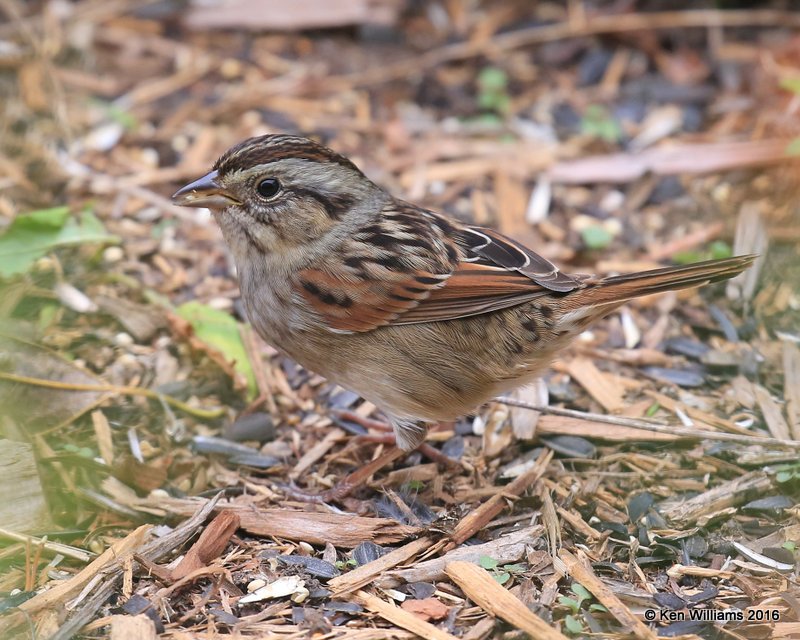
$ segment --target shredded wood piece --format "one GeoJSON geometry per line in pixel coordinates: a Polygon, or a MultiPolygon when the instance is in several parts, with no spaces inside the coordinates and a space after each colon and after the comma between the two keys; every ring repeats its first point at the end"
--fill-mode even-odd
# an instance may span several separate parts
{"type": "Polygon", "coordinates": [[[773,485],[773,480],[762,471],[753,471],[744,475],[718,485],[701,494],[662,511],[662,515],[669,520],[685,525],[695,522],[702,516],[722,510],[743,502],[751,495],[764,495],[773,485]]]}
{"type": "Polygon", "coordinates": [[[153,622],[147,615],[142,614],[134,616],[122,615],[115,615],[111,617],[110,624],[111,627],[110,634],[110,640],[155,640],[158,636],[153,622]]]}
{"type": "Polygon", "coordinates": [[[448,576],[463,590],[466,595],[494,617],[499,617],[539,640],[567,640],[565,636],[553,628],[531,611],[517,598],[499,584],[485,569],[469,562],[457,561],[448,564],[445,569],[448,576]]]}
{"type": "Polygon", "coordinates": [[[415,615],[364,591],[359,591],[356,595],[358,600],[369,610],[377,614],[386,620],[402,628],[412,632],[424,638],[429,638],[433,640],[457,640],[456,637],[421,619],[415,615]]]}
{"type": "Polygon", "coordinates": [[[623,391],[620,386],[614,382],[612,375],[599,370],[593,362],[587,358],[579,357],[573,359],[567,367],[568,373],[599,403],[610,413],[618,412],[624,405],[624,398],[623,391]]]}
{"type": "Polygon", "coordinates": [[[581,558],[577,557],[565,549],[560,549],[559,556],[566,565],[568,570],[572,577],[594,595],[628,631],[641,640],[657,640],[657,635],[634,615],[620,600],[595,574],[586,561],[585,557],[581,558]]]}
{"type": "Polygon", "coordinates": [[[471,512],[460,521],[451,535],[451,542],[445,549],[450,550],[465,541],[491,521],[504,507],[504,499],[510,496],[518,496],[543,475],[553,455],[552,450],[546,450],[539,457],[533,467],[512,481],[509,485],[497,487],[496,492],[490,499],[471,512]]]}
{"type": "Polygon", "coordinates": [[[359,589],[368,584],[377,576],[394,567],[414,557],[432,545],[432,539],[424,537],[395,549],[388,553],[341,576],[337,576],[328,582],[328,587],[336,594],[342,594],[359,589]]]}

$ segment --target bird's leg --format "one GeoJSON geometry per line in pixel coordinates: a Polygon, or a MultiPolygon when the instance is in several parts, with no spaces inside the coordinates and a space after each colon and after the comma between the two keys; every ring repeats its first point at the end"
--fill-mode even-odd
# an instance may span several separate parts
{"type": "MultiPolygon", "coordinates": [[[[332,412],[339,419],[356,423],[366,428],[384,432],[382,435],[375,435],[369,434],[357,436],[358,441],[366,442],[381,443],[391,445],[396,445],[396,439],[391,425],[385,422],[363,417],[356,413],[349,411],[336,410],[332,412]]],[[[426,443],[422,443],[415,450],[419,451],[423,456],[434,462],[449,467],[459,466],[457,462],[442,453],[434,447],[426,443]]]]}
{"type": "MultiPolygon", "coordinates": [[[[347,475],[333,487],[320,493],[307,492],[293,487],[286,486],[282,487],[289,497],[296,500],[320,504],[330,502],[340,502],[361,486],[375,473],[408,453],[396,447],[396,440],[392,426],[381,421],[363,417],[352,412],[338,410],[333,413],[339,419],[354,422],[368,429],[382,431],[383,433],[357,436],[358,442],[367,442],[387,444],[391,447],[382,455],[347,475]]],[[[432,461],[448,467],[459,466],[458,462],[443,454],[434,447],[423,442],[416,450],[432,461]]]]}
{"type": "Polygon", "coordinates": [[[287,494],[291,499],[319,504],[330,502],[340,502],[367,481],[369,477],[384,467],[390,464],[407,453],[394,446],[378,457],[347,475],[331,488],[319,493],[306,492],[293,487],[283,487],[287,494]]]}

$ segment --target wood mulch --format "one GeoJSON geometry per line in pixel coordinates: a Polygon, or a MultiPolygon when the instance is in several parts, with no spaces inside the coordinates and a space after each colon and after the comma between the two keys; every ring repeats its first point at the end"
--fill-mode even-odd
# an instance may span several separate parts
{"type": "Polygon", "coordinates": [[[800,171],[800,14],[784,3],[666,3],[656,0],[557,3],[360,0],[222,4],[123,0],[1,1],[0,42],[0,275],[17,222],[30,212],[65,205],[76,221],[90,211],[104,241],[61,241],[0,284],[0,637],[212,638],[222,636],[369,640],[420,636],[437,639],[607,637],[800,638],[798,563],[800,539],[800,171]],[[293,488],[318,492],[386,453],[349,414],[380,420],[376,407],[285,359],[246,327],[231,259],[208,213],[174,207],[168,198],[176,188],[206,172],[217,155],[244,137],[285,131],[313,137],[351,157],[371,178],[410,201],[500,229],[573,272],[614,273],[739,253],[760,252],[755,268],[730,283],[636,301],[599,323],[556,361],[545,379],[428,436],[433,452],[412,452],[373,474],[353,497],[318,506],[293,500],[293,488]]]}

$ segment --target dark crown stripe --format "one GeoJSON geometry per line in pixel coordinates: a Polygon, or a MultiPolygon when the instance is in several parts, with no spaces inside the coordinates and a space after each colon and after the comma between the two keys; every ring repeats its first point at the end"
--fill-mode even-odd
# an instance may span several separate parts
{"type": "Polygon", "coordinates": [[[348,159],[323,146],[305,138],[292,136],[270,134],[245,140],[226,151],[215,163],[213,168],[222,175],[233,170],[243,169],[287,158],[298,158],[314,162],[325,163],[334,163],[348,168],[360,174],[360,170],[348,159]]]}

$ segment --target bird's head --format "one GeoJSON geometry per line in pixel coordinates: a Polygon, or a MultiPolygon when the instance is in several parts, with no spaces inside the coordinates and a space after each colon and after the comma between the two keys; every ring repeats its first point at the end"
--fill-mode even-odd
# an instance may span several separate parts
{"type": "Polygon", "coordinates": [[[365,222],[370,212],[378,211],[385,193],[365,176],[350,160],[306,138],[284,135],[264,135],[243,141],[225,152],[215,163],[211,172],[178,190],[172,197],[177,205],[211,209],[235,255],[254,249],[263,253],[278,254],[313,244],[318,240],[331,234],[345,236],[349,226],[365,222]]]}

